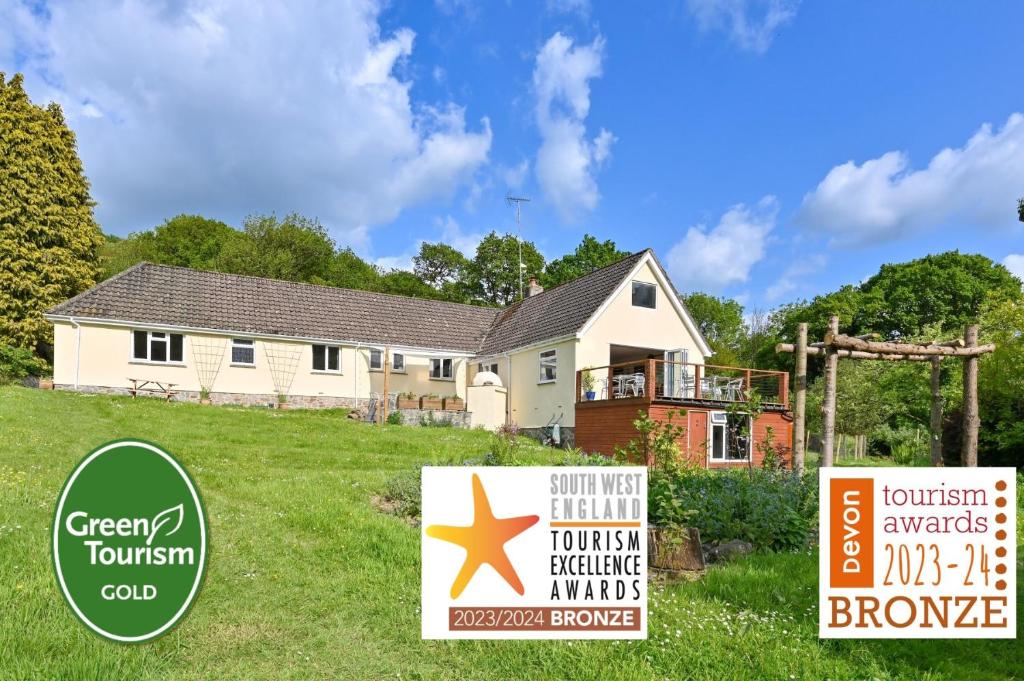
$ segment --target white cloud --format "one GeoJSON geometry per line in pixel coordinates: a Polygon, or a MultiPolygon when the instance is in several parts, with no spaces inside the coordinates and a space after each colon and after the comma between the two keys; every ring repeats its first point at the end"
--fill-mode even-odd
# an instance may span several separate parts
{"type": "Polygon", "coordinates": [[[535,117],[542,139],[536,162],[535,171],[542,190],[564,221],[574,220],[581,212],[595,209],[600,197],[594,174],[608,158],[615,135],[602,128],[594,140],[587,139],[585,122],[590,106],[590,80],[601,76],[604,42],[600,36],[590,44],[574,46],[571,39],[556,32],[538,52],[533,76],[533,84],[536,101],[535,117]]]}
{"type": "Polygon", "coordinates": [[[1023,281],[1024,281],[1024,254],[1010,254],[1003,259],[1002,264],[1015,276],[1023,281]]]}
{"type": "Polygon", "coordinates": [[[501,168],[500,175],[504,183],[511,189],[519,189],[523,184],[529,171],[529,161],[525,159],[515,166],[501,168]]]}
{"type": "Polygon", "coordinates": [[[591,8],[591,4],[589,0],[546,0],[546,6],[548,11],[558,13],[575,13],[585,18],[589,16],[591,8]]]}
{"type": "Polygon", "coordinates": [[[1013,113],[1000,131],[985,123],[961,148],[946,148],[935,155],[925,169],[909,170],[909,158],[903,152],[891,151],[859,165],[851,161],[833,168],[811,193],[805,196],[796,220],[808,228],[822,229],[834,235],[839,242],[850,244],[876,243],[897,238],[917,229],[938,226],[956,220],[972,228],[1007,229],[1016,223],[1016,200],[1024,183],[1024,115],[1013,113]]]}
{"type": "Polygon", "coordinates": [[[748,280],[751,268],[764,258],[769,235],[775,226],[779,207],[775,196],[765,196],[752,208],[741,203],[729,209],[721,218],[718,224],[709,230],[706,225],[697,225],[689,228],[684,237],[671,248],[667,257],[667,267],[675,282],[685,291],[701,291],[717,293],[730,285],[743,283],[748,280]]]}
{"type": "Polygon", "coordinates": [[[485,235],[481,233],[464,233],[459,224],[450,214],[443,219],[439,218],[434,222],[441,228],[441,241],[455,248],[469,258],[474,257],[478,246],[483,239],[485,235]]]}
{"type": "Polygon", "coordinates": [[[735,44],[742,49],[763,54],[771,45],[777,30],[794,18],[799,0],[687,0],[687,8],[696,20],[702,31],[726,30],[735,44]]]}
{"type": "MultiPolygon", "coordinates": [[[[474,257],[477,247],[484,237],[482,233],[467,233],[462,230],[458,222],[449,214],[442,218],[435,218],[434,224],[440,231],[440,237],[436,241],[450,245],[470,259],[474,257]]],[[[394,269],[412,271],[414,266],[413,259],[419,252],[420,248],[428,239],[416,239],[414,247],[410,250],[397,255],[382,256],[372,259],[375,265],[386,271],[394,269]]]]}
{"type": "Polygon", "coordinates": [[[775,302],[780,300],[785,296],[795,291],[801,286],[803,278],[822,270],[827,262],[827,258],[823,253],[806,257],[800,257],[787,266],[778,279],[764,291],[764,299],[769,302],[775,302]]]}
{"type": "Polygon", "coordinates": [[[76,133],[103,227],[120,232],[149,227],[178,212],[197,212],[236,221],[249,212],[299,212],[320,218],[341,240],[367,247],[369,226],[390,222],[409,206],[433,199],[452,197],[486,162],[493,138],[487,118],[467,128],[465,110],[453,102],[413,102],[404,66],[413,51],[415,34],[405,27],[383,35],[378,22],[379,6],[369,0],[311,3],[254,2],[241,0],[193,0],[187,4],[129,2],[59,3],[33,14],[22,5],[4,5],[0,19],[16,18],[17,46],[0,37],[0,69],[12,71],[16,58],[36,101],[52,98],[63,104],[76,133]]]}

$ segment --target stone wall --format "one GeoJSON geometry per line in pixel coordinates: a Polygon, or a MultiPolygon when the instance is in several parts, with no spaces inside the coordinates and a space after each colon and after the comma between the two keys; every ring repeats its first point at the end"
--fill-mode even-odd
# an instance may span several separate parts
{"type": "MultiPolygon", "coordinates": [[[[356,408],[367,407],[369,400],[364,398],[323,396],[288,395],[285,408],[292,409],[356,408]]],[[[258,407],[275,407],[277,403],[277,394],[259,394],[212,392],[209,397],[213,404],[258,407]]],[[[130,395],[129,388],[81,385],[76,389],[72,384],[55,384],[56,389],[98,394],[130,395]]],[[[199,402],[199,391],[176,390],[172,400],[178,402],[199,402]]],[[[138,397],[165,399],[161,394],[141,392],[138,397]]]]}
{"type": "MultiPolygon", "coordinates": [[[[575,447],[575,427],[560,426],[560,448],[575,447]]],[[[550,428],[519,428],[520,435],[532,438],[544,444],[549,432],[550,428]]]]}
{"type": "Polygon", "coordinates": [[[472,423],[472,414],[467,411],[438,410],[405,409],[391,410],[402,415],[402,425],[421,425],[424,420],[432,418],[435,421],[439,421],[451,423],[454,427],[465,428],[470,428],[472,423]]]}

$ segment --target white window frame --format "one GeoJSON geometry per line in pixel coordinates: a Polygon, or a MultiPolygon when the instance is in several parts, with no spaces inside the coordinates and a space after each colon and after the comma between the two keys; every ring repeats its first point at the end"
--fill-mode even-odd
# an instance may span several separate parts
{"type": "Polygon", "coordinates": [[[131,329],[129,353],[130,363],[178,366],[185,366],[185,334],[166,331],[154,331],[142,329],[131,329]],[[135,352],[135,333],[146,333],[146,357],[136,357],[135,352]],[[180,360],[171,360],[171,336],[181,336],[182,342],[182,356],[180,360]],[[152,345],[154,341],[161,342],[165,345],[165,360],[152,360],[152,345]],[[157,334],[162,337],[154,338],[154,334],[157,334]]]}
{"type": "Polygon", "coordinates": [[[256,367],[255,339],[232,338],[230,348],[231,353],[230,358],[230,365],[240,367],[256,367]],[[234,350],[236,346],[239,348],[250,349],[252,352],[252,361],[248,362],[236,361],[234,357],[234,350]]]}
{"type": "Polygon", "coordinates": [[[707,441],[708,457],[709,461],[719,463],[749,463],[752,457],[754,436],[753,431],[753,419],[750,419],[750,427],[747,439],[747,449],[746,456],[742,458],[729,458],[730,441],[728,431],[728,412],[709,412],[707,441]],[[716,428],[721,429],[723,440],[723,457],[714,456],[714,432],[716,428]]]}
{"type": "MultiPolygon", "coordinates": [[[[384,364],[385,350],[378,348],[370,348],[368,359],[368,370],[372,372],[382,372],[384,364]],[[374,366],[374,357],[376,356],[378,360],[378,366],[374,366]]],[[[391,373],[407,373],[406,364],[406,353],[390,351],[391,367],[391,373]]]]}
{"type": "Polygon", "coordinates": [[[538,352],[538,384],[545,384],[556,383],[558,379],[558,349],[546,349],[538,352]],[[553,374],[551,378],[547,378],[544,369],[550,365],[553,369],[553,374]]]}
{"type": "Polygon", "coordinates": [[[631,306],[643,309],[650,309],[652,310],[657,309],[658,295],[658,286],[655,284],[638,280],[632,280],[630,289],[631,291],[631,306]],[[653,288],[654,292],[654,304],[651,306],[637,305],[634,300],[634,292],[637,285],[653,288]]]}
{"type": "Polygon", "coordinates": [[[406,373],[406,359],[404,353],[392,352],[391,355],[391,365],[392,363],[391,372],[394,373],[406,373]]]}
{"type": "Polygon", "coordinates": [[[435,358],[429,359],[429,379],[436,381],[455,381],[455,362],[454,358],[435,358]],[[444,373],[444,367],[446,362],[448,363],[449,371],[447,377],[444,373]],[[440,367],[439,375],[435,377],[434,372],[435,365],[440,367]]]}
{"type": "Polygon", "coordinates": [[[313,343],[311,346],[311,373],[316,374],[323,374],[338,375],[342,374],[343,363],[342,360],[342,350],[341,346],[335,344],[313,343]],[[315,368],[315,347],[324,347],[324,369],[319,369],[315,368]],[[336,349],[338,356],[337,369],[329,369],[329,357],[331,349],[336,349]]]}
{"type": "Polygon", "coordinates": [[[499,365],[497,361],[493,361],[489,362],[478,362],[478,373],[487,371],[498,375],[498,367],[499,365]]]}

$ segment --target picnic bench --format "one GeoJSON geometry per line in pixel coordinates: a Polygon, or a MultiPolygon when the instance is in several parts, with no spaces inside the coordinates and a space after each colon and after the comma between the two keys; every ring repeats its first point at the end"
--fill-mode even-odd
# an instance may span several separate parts
{"type": "Polygon", "coordinates": [[[152,394],[162,396],[169,402],[176,393],[174,387],[178,384],[166,382],[162,382],[146,379],[142,379],[128,378],[132,385],[129,389],[129,394],[134,398],[140,393],[152,394]]]}

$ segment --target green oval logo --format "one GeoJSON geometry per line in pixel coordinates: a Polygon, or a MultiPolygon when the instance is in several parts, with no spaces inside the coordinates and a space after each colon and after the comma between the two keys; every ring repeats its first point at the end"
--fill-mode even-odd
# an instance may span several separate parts
{"type": "Polygon", "coordinates": [[[197,489],[187,472],[169,453],[152,444],[131,439],[108,443],[90,453],[74,469],[65,484],[57,503],[53,528],[53,561],[61,592],[78,618],[95,633],[118,642],[145,642],[168,632],[186,613],[199,592],[207,562],[207,530],[205,513],[197,489]]]}

